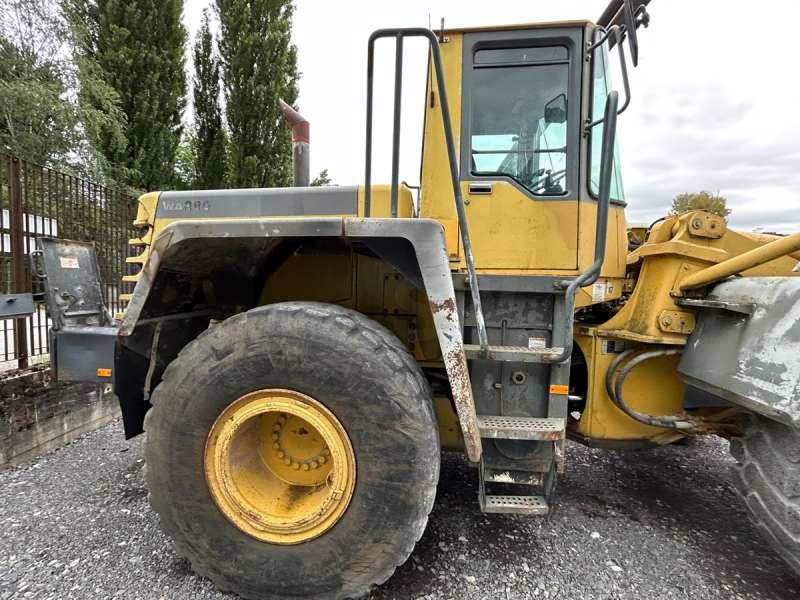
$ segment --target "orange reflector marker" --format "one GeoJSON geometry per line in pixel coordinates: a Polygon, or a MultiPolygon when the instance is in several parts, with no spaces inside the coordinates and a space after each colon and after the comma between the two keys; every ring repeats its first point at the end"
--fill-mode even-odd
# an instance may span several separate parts
{"type": "Polygon", "coordinates": [[[106,378],[110,378],[112,375],[112,369],[108,368],[98,368],[96,371],[96,376],[99,377],[106,378]]]}
{"type": "Polygon", "coordinates": [[[551,385],[549,389],[550,394],[567,395],[569,390],[568,385],[551,385]]]}

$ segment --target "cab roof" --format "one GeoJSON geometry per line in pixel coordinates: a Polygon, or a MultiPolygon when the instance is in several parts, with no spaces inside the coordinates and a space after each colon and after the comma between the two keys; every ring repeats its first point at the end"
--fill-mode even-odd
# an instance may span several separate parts
{"type": "Polygon", "coordinates": [[[434,33],[457,34],[492,31],[528,30],[533,29],[557,28],[594,27],[595,23],[589,20],[567,20],[565,21],[556,21],[514,24],[496,25],[453,28],[445,28],[444,30],[434,29],[434,33]]]}

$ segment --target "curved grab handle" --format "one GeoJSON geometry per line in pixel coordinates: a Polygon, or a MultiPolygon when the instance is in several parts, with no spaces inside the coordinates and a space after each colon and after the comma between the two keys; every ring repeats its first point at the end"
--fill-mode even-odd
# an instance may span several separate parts
{"type": "Polygon", "coordinates": [[[579,289],[595,282],[599,276],[605,257],[607,230],[611,188],[611,180],[614,164],[614,154],[619,97],[618,91],[612,91],[607,96],[604,113],[605,126],[603,131],[601,161],[600,182],[597,212],[594,261],[590,267],[571,281],[564,281],[560,284],[566,287],[565,302],[564,348],[562,352],[551,360],[556,363],[565,361],[571,356],[573,344],[573,329],[575,297],[579,289]]]}

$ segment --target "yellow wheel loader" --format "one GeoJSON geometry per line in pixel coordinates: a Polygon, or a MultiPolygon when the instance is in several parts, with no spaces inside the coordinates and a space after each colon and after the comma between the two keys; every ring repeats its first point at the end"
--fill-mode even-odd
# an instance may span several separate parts
{"type": "MultiPolygon", "coordinates": [[[[565,439],[608,448],[646,448],[708,433],[729,437],[739,465],[735,482],[754,522],[781,555],[800,572],[800,279],[796,279],[800,234],[784,237],[734,232],[723,218],[700,210],[666,217],[629,235],[615,137],[617,119],[632,99],[626,69],[638,62],[637,28],[649,23],[648,0],[614,0],[599,20],[449,30],[381,29],[369,37],[365,181],[363,185],[148,193],[140,197],[128,305],[118,324],[108,318],[93,287],[74,279],[93,263],[90,247],[45,239],[34,257],[36,272],[44,275],[53,327],[54,364],[60,378],[114,382],[128,438],[146,432],[147,479],[153,508],[180,553],[221,588],[251,599],[359,597],[386,580],[407,559],[424,530],[435,496],[442,447],[463,452],[479,471],[477,506],[483,512],[537,516],[549,513],[559,474],[570,467],[564,452],[565,439]],[[430,49],[419,194],[398,181],[403,43],[410,38],[427,39],[430,49]],[[396,47],[392,182],[386,186],[371,182],[374,46],[386,39],[396,47]],[[610,61],[619,61],[623,80],[618,94],[609,77],[610,61]]],[[[296,127],[295,172],[299,184],[307,181],[307,135],[301,118],[285,107],[296,127]]]]}

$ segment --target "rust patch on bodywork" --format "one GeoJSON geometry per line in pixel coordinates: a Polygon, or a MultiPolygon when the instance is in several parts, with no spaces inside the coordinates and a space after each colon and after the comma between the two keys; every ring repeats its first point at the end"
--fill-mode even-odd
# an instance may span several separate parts
{"type": "Polygon", "coordinates": [[[473,462],[477,462],[481,454],[480,434],[478,429],[474,403],[471,390],[471,386],[466,359],[460,339],[457,347],[453,347],[443,354],[443,359],[447,371],[454,403],[461,425],[465,448],[468,456],[473,462]]]}
{"type": "Polygon", "coordinates": [[[432,312],[432,314],[442,313],[448,320],[452,321],[457,309],[456,308],[455,300],[452,298],[448,298],[439,302],[430,300],[429,304],[432,312]]]}

